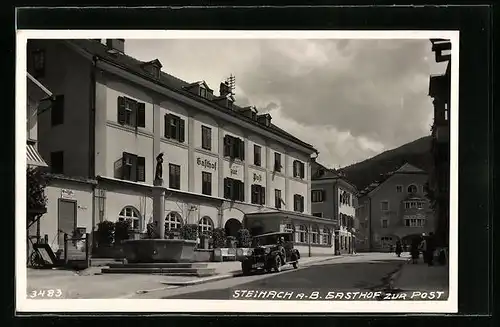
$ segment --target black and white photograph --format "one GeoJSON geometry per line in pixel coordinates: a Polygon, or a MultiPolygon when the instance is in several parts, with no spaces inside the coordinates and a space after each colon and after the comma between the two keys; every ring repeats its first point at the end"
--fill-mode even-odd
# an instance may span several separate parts
{"type": "Polygon", "coordinates": [[[77,312],[208,312],[217,311],[234,312],[457,312],[458,210],[458,31],[254,31],[18,30],[16,80],[16,161],[19,168],[16,173],[16,193],[28,195],[16,203],[16,282],[17,310],[35,312],[68,311],[77,312]]]}

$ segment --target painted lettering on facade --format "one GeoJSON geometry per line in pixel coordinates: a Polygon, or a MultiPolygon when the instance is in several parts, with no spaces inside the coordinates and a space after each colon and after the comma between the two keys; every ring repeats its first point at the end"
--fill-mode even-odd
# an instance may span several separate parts
{"type": "Polygon", "coordinates": [[[261,182],[262,180],[262,175],[256,174],[257,173],[253,173],[253,181],[256,182],[254,181],[261,182]]]}
{"type": "Polygon", "coordinates": [[[231,168],[230,170],[230,174],[233,175],[238,175],[238,170],[234,168],[231,168]]]}
{"type": "Polygon", "coordinates": [[[197,158],[197,164],[205,168],[216,170],[217,168],[217,162],[211,162],[210,160],[199,158],[197,158]]]}

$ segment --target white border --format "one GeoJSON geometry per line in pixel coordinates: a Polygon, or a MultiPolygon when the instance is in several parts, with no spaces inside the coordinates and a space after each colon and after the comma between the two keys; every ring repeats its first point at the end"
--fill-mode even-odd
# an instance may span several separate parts
{"type": "Polygon", "coordinates": [[[141,312],[167,313],[171,312],[190,313],[194,307],[199,312],[298,313],[455,313],[458,309],[458,129],[459,110],[458,112],[459,31],[258,31],[169,31],[111,30],[106,31],[74,30],[17,30],[16,48],[16,209],[15,247],[16,269],[16,311],[21,312],[141,312]],[[26,50],[27,40],[32,38],[51,39],[99,38],[151,39],[199,39],[203,38],[234,39],[413,39],[446,38],[452,41],[451,84],[451,93],[450,148],[450,209],[449,268],[449,299],[445,301],[335,301],[263,301],[193,300],[168,299],[152,300],[120,299],[104,300],[100,299],[90,300],[73,299],[55,300],[36,300],[27,298],[26,289],[26,222],[25,218],[26,196],[26,177],[25,173],[26,161],[26,72],[26,50]]]}

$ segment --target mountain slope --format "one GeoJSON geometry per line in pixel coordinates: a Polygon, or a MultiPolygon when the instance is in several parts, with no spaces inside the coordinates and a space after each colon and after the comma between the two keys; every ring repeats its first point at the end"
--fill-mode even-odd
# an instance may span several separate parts
{"type": "Polygon", "coordinates": [[[432,136],[427,136],[387,151],[364,161],[339,169],[346,175],[347,179],[353,183],[360,191],[371,183],[379,179],[380,175],[387,173],[396,169],[406,162],[411,164],[426,171],[430,171],[433,165],[433,161],[431,151],[431,146],[432,136]]]}

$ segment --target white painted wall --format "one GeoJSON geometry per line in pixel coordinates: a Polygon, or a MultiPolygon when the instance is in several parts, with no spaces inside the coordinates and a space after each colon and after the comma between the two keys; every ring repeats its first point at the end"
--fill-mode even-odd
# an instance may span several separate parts
{"type": "MultiPolygon", "coordinates": [[[[184,144],[187,145],[188,143],[189,128],[188,123],[188,117],[189,115],[187,110],[176,103],[169,101],[162,101],[160,104],[160,134],[161,138],[164,138],[165,125],[164,124],[164,116],[167,114],[171,114],[175,115],[184,120],[185,124],[185,133],[184,137],[185,141],[184,144]]],[[[175,142],[175,140],[172,141],[175,142]]]]}
{"type": "MultiPolygon", "coordinates": [[[[59,199],[63,197],[61,194],[63,189],[72,191],[73,195],[72,199],[77,201],[77,227],[85,227],[87,232],[92,232],[92,205],[93,195],[91,185],[86,184],[62,181],[57,180],[53,180],[51,184],[46,187],[45,192],[47,199],[47,213],[40,219],[40,236],[48,235],[48,240],[51,247],[55,252],[59,248],[58,243],[58,207],[59,199]]],[[[31,232],[32,235],[36,235],[36,228],[32,228],[35,233],[31,232]]]]}
{"type": "MultiPolygon", "coordinates": [[[[169,163],[175,164],[180,166],[181,172],[181,177],[180,175],[181,183],[180,188],[184,191],[188,191],[188,177],[188,165],[189,161],[188,154],[188,150],[187,146],[180,146],[173,142],[175,141],[168,141],[163,138],[160,144],[160,151],[164,153],[163,174],[164,186],[168,188],[169,182],[169,163]]],[[[151,156],[153,168],[156,164],[155,156],[151,156]]],[[[153,153],[151,149],[151,154],[153,153]]]]}
{"type": "Polygon", "coordinates": [[[123,151],[140,156],[145,157],[146,165],[146,184],[152,184],[154,177],[154,165],[155,159],[153,155],[153,137],[145,134],[139,134],[133,133],[125,129],[118,125],[115,125],[106,127],[106,141],[107,145],[106,150],[106,176],[114,177],[115,163],[116,161],[121,159],[123,155],[123,151]]]}
{"type": "Polygon", "coordinates": [[[261,147],[261,166],[259,167],[266,168],[273,168],[268,165],[266,165],[268,161],[266,157],[266,143],[264,139],[254,134],[249,134],[248,137],[247,148],[245,149],[246,155],[246,160],[248,160],[249,165],[252,166],[254,165],[254,145],[257,145],[261,147]]]}
{"type": "MultiPolygon", "coordinates": [[[[218,154],[219,137],[218,139],[220,130],[219,130],[217,122],[212,118],[199,112],[199,114],[193,114],[193,140],[195,149],[202,149],[202,126],[210,127],[212,136],[211,143],[211,152],[216,155],[218,154]]],[[[206,149],[202,151],[207,151],[206,149]]]]}
{"type": "Polygon", "coordinates": [[[194,187],[194,192],[201,194],[202,192],[202,172],[207,172],[212,174],[212,196],[217,197],[219,193],[218,177],[220,173],[220,169],[218,161],[218,156],[214,155],[208,155],[207,152],[196,151],[194,157],[194,163],[192,163],[194,167],[194,180],[195,178],[194,187]]]}
{"type": "Polygon", "coordinates": [[[223,178],[227,177],[239,180],[244,181],[244,166],[241,164],[234,161],[231,161],[224,159],[223,164],[223,178]]]}
{"type": "Polygon", "coordinates": [[[124,187],[119,190],[115,189],[112,191],[106,191],[105,212],[105,220],[116,222],[121,211],[121,210],[127,206],[131,206],[138,210],[141,215],[141,221],[140,225],[142,230],[146,231],[146,224],[152,219],[153,209],[153,201],[151,197],[139,191],[133,191],[124,187]]]}

